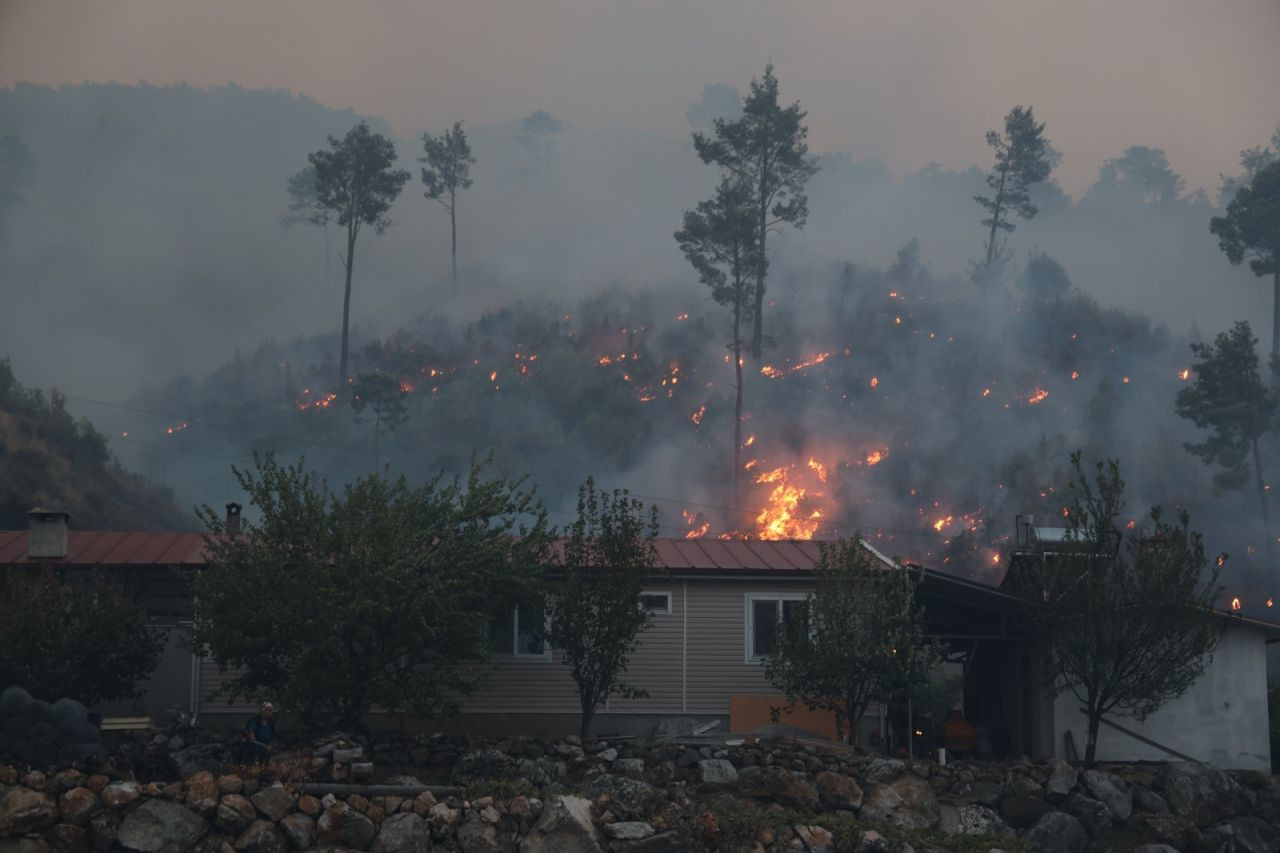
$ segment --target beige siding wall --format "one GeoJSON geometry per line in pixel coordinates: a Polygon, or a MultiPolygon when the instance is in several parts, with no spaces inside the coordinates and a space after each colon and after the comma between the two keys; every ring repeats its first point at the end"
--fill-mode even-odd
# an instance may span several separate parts
{"type": "MultiPolygon", "coordinates": [[[[648,698],[631,700],[613,699],[601,713],[728,714],[731,694],[772,694],[760,664],[746,662],[746,604],[748,593],[809,593],[811,584],[769,580],[666,580],[647,586],[646,592],[671,592],[671,614],[654,614],[652,625],[643,635],[628,669],[627,682],[648,692],[648,698]]],[[[558,652],[548,658],[495,659],[483,689],[464,703],[463,713],[578,713],[577,690],[558,652]]],[[[224,701],[210,698],[226,679],[211,661],[202,666],[202,713],[251,710],[242,705],[228,707],[224,701]]]]}
{"type": "Polygon", "coordinates": [[[777,693],[768,686],[762,664],[746,662],[746,600],[749,593],[808,593],[812,588],[810,584],[744,580],[740,581],[689,581],[688,664],[688,712],[694,713],[728,714],[731,694],[770,694],[777,693]]]}

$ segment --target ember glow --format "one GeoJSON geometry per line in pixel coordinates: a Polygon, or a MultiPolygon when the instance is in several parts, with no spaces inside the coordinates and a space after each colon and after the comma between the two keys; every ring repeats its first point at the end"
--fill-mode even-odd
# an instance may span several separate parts
{"type": "Polygon", "coordinates": [[[1049,392],[1043,389],[1037,388],[1033,394],[1027,399],[1028,405],[1034,405],[1038,404],[1044,400],[1049,396],[1049,392]]]}
{"type": "Polygon", "coordinates": [[[883,448],[870,451],[865,455],[864,460],[865,464],[869,466],[875,466],[885,459],[889,454],[888,448],[883,448]]]}
{"type": "Polygon", "coordinates": [[[705,404],[693,412],[690,419],[694,425],[700,425],[705,414],[707,408],[705,404]]]}
{"type": "Polygon", "coordinates": [[[1239,611],[1242,607],[1242,603],[1240,597],[1234,597],[1231,602],[1231,607],[1232,611],[1239,611]]]}
{"type": "Polygon", "coordinates": [[[834,354],[830,352],[821,352],[796,364],[779,367],[771,365],[765,365],[761,367],[761,374],[769,378],[780,378],[804,369],[818,365],[828,360],[834,354]]]}
{"type": "Polygon", "coordinates": [[[175,425],[167,427],[165,431],[167,435],[172,435],[177,432],[185,430],[190,426],[185,421],[175,425]]]}
{"type": "Polygon", "coordinates": [[[1178,378],[1183,381],[1189,380],[1191,372],[1189,368],[1185,368],[1178,372],[1178,378]]]}

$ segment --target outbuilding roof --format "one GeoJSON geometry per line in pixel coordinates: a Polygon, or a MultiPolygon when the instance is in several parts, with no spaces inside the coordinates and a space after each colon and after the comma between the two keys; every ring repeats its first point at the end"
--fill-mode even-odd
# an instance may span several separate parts
{"type": "Polygon", "coordinates": [[[72,531],[68,533],[67,557],[54,560],[28,557],[28,531],[0,531],[0,565],[6,565],[55,562],[60,565],[95,566],[197,566],[205,563],[203,534],[188,532],[126,532],[72,531]]]}

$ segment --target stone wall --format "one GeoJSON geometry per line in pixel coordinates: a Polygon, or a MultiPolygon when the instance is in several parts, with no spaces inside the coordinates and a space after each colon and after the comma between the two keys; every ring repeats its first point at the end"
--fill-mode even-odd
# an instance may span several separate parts
{"type": "Polygon", "coordinates": [[[1258,772],[1224,772],[1198,763],[1113,765],[1087,770],[1059,762],[954,762],[948,766],[865,756],[837,744],[797,740],[689,741],[486,739],[384,735],[370,741],[354,738],[314,745],[281,756],[265,769],[210,766],[182,779],[141,783],[107,763],[94,772],[72,769],[51,773],[0,767],[0,853],[83,853],[124,849],[144,853],[283,853],[288,850],[459,851],[466,853],[612,851],[943,851],[1242,851],[1273,853],[1280,849],[1280,783],[1258,772]],[[382,789],[351,785],[347,757],[376,761],[382,789]],[[421,777],[450,785],[424,790],[421,777]],[[334,785],[337,778],[344,783],[322,796],[318,784],[334,785]]]}

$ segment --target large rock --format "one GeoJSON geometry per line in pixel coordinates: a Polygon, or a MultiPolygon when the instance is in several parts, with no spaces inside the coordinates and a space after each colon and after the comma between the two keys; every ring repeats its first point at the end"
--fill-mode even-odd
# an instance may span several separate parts
{"type": "Polygon", "coordinates": [[[836,772],[824,770],[816,774],[814,780],[822,807],[829,810],[841,810],[852,811],[861,808],[863,801],[863,791],[852,778],[836,772]]]}
{"type": "Polygon", "coordinates": [[[1133,817],[1127,826],[1135,831],[1145,840],[1155,843],[1166,844],[1180,850],[1192,850],[1201,848],[1203,839],[1201,832],[1189,818],[1170,814],[1150,813],[1140,812],[1133,817]]]}
{"type": "Polygon", "coordinates": [[[279,821],[292,810],[294,802],[293,797],[280,783],[276,783],[260,790],[251,797],[251,801],[258,811],[273,821],[279,821]]]}
{"type": "Polygon", "coordinates": [[[0,801],[0,837],[16,836],[50,827],[58,821],[59,814],[57,805],[53,798],[45,794],[20,787],[15,787],[8,790],[0,801]]]}
{"type": "Polygon", "coordinates": [[[431,838],[430,827],[424,819],[411,812],[404,812],[395,814],[383,820],[378,834],[371,848],[374,853],[428,853],[431,848],[431,838]]]}
{"type": "Polygon", "coordinates": [[[1092,838],[1096,838],[1110,830],[1113,824],[1113,815],[1110,809],[1100,801],[1080,795],[1073,795],[1063,803],[1062,808],[1065,812],[1076,818],[1092,838]]]}
{"type": "Polygon", "coordinates": [[[863,774],[868,782],[878,784],[890,782],[901,776],[906,771],[906,766],[903,760],[878,758],[870,762],[863,774]]]}
{"type": "Polygon", "coordinates": [[[285,853],[287,846],[285,835],[275,824],[270,821],[258,819],[252,822],[241,834],[236,840],[234,846],[236,850],[246,853],[285,853]]]}
{"type": "Polygon", "coordinates": [[[703,759],[698,762],[699,778],[700,782],[709,790],[715,791],[727,789],[735,785],[738,780],[738,772],[732,763],[724,759],[703,759]]]}
{"type": "Polygon", "coordinates": [[[625,821],[606,824],[603,828],[605,833],[609,838],[620,841],[639,840],[654,835],[654,830],[651,824],[641,821],[625,821]]]}
{"type": "Polygon", "coordinates": [[[64,822],[75,825],[84,825],[94,813],[100,809],[102,804],[97,795],[87,788],[83,787],[75,787],[66,791],[59,799],[59,811],[64,822]]]}
{"type": "Polygon", "coordinates": [[[1077,784],[1079,775],[1077,771],[1063,760],[1058,758],[1050,759],[1050,773],[1044,789],[1046,798],[1054,802],[1061,802],[1071,793],[1077,784]]]}
{"type": "Polygon", "coordinates": [[[1169,813],[1170,809],[1166,800],[1162,797],[1149,789],[1136,784],[1133,788],[1133,803],[1135,811],[1144,811],[1162,813],[1169,813]]]}
{"type": "MultiPolygon", "coordinates": [[[[54,853],[89,853],[89,837],[84,827],[65,823],[60,823],[47,832],[46,837],[54,853]]],[[[4,845],[0,843],[0,850],[4,845]]]]}
{"type": "Polygon", "coordinates": [[[613,853],[690,853],[693,849],[693,843],[689,837],[675,830],[671,830],[637,840],[623,840],[615,841],[611,844],[610,848],[613,853]]]}
{"type": "Polygon", "coordinates": [[[523,853],[602,853],[591,819],[590,802],[582,798],[561,795],[544,807],[541,817],[521,843],[519,849],[523,853]]]}
{"type": "Polygon", "coordinates": [[[1198,827],[1206,827],[1249,810],[1246,791],[1224,772],[1205,764],[1190,762],[1167,763],[1162,770],[1163,795],[1173,813],[1189,817],[1198,827]]]}
{"type": "Polygon", "coordinates": [[[864,818],[887,823],[907,829],[927,829],[937,823],[941,817],[936,794],[926,781],[913,776],[905,776],[889,784],[875,785],[864,801],[861,813],[864,818]]]}
{"type": "Polygon", "coordinates": [[[1023,795],[1006,797],[999,801],[1000,812],[1007,823],[1011,826],[1021,829],[1032,826],[1052,810],[1052,806],[1042,798],[1023,795]]]}
{"type": "Polygon", "coordinates": [[[811,810],[817,808],[819,801],[818,792],[812,783],[796,776],[782,768],[774,766],[763,767],[756,766],[744,768],[739,774],[739,792],[745,796],[774,803],[793,808],[811,810]]]}
{"type": "Polygon", "coordinates": [[[203,743],[186,747],[169,754],[169,759],[178,778],[187,778],[203,771],[218,772],[222,770],[227,758],[227,751],[222,743],[203,743]]]}
{"type": "Polygon", "coordinates": [[[121,823],[117,837],[118,844],[124,848],[142,853],[178,853],[191,849],[209,831],[205,819],[179,804],[163,800],[148,800],[129,813],[121,823]]]}
{"type": "Polygon", "coordinates": [[[500,837],[497,828],[477,814],[472,814],[459,826],[455,836],[459,850],[463,853],[502,853],[514,849],[514,844],[504,837],[500,837]]]}
{"type": "Polygon", "coordinates": [[[1117,822],[1124,823],[1132,814],[1132,792],[1129,785],[1117,776],[1103,771],[1095,770],[1086,770],[1081,775],[1081,784],[1093,798],[1102,803],[1117,822]]]}
{"type": "Polygon", "coordinates": [[[317,843],[321,846],[340,846],[363,850],[367,849],[374,841],[376,830],[371,820],[344,801],[337,801],[324,811],[317,824],[317,843]]]}
{"type": "Polygon", "coordinates": [[[936,830],[949,835],[1001,835],[1009,832],[1000,816],[989,808],[976,803],[959,807],[944,805],[940,806],[940,816],[936,830]]]}
{"type": "Polygon", "coordinates": [[[296,812],[284,817],[279,824],[293,848],[303,850],[310,848],[314,842],[315,836],[315,820],[307,814],[300,812],[296,812]]]}
{"type": "Polygon", "coordinates": [[[1213,827],[1204,834],[1213,849],[1233,849],[1239,853],[1276,853],[1280,848],[1280,835],[1275,828],[1259,818],[1248,816],[1238,816],[1213,827]]]}
{"type": "Polygon", "coordinates": [[[257,812],[251,801],[239,794],[227,794],[222,797],[215,811],[213,821],[215,826],[219,831],[232,835],[238,835],[246,829],[257,817],[257,812]]]}
{"type": "Polygon", "coordinates": [[[1053,811],[1043,816],[1025,836],[1025,840],[1042,853],[1082,853],[1090,841],[1086,831],[1074,817],[1061,812],[1053,811]]]}
{"type": "Polygon", "coordinates": [[[101,799],[108,808],[119,809],[126,807],[138,799],[141,794],[141,786],[135,781],[121,781],[108,784],[101,793],[101,799]]]}
{"type": "Polygon", "coordinates": [[[91,817],[88,825],[90,841],[92,848],[100,853],[104,853],[114,848],[119,828],[119,817],[117,813],[109,811],[99,811],[91,817]]]}
{"type": "Polygon", "coordinates": [[[483,749],[463,754],[453,766],[452,777],[456,783],[466,785],[482,780],[506,777],[512,761],[507,754],[495,749],[483,749]]]}
{"type": "Polygon", "coordinates": [[[643,781],[628,777],[609,774],[601,774],[592,780],[588,788],[588,793],[593,797],[607,796],[624,803],[633,804],[653,793],[653,786],[643,781]]]}
{"type": "Polygon", "coordinates": [[[213,774],[207,771],[202,771],[187,779],[186,784],[185,804],[188,808],[204,817],[212,815],[219,804],[220,789],[217,781],[213,774]]]}

